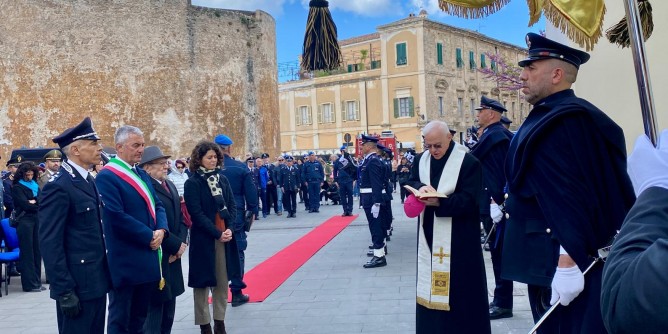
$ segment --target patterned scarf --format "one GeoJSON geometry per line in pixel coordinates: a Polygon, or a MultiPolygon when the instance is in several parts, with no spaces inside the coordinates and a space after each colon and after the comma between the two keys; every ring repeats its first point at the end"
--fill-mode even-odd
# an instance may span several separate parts
{"type": "Polygon", "coordinates": [[[210,189],[212,196],[216,197],[217,196],[222,196],[222,189],[219,184],[219,172],[220,168],[218,166],[214,169],[207,169],[202,166],[200,166],[197,171],[199,175],[205,178],[210,189]]]}

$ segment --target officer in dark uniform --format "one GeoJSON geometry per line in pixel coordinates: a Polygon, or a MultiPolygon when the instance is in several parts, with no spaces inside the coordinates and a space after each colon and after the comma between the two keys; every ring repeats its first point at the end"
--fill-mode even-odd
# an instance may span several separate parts
{"type": "Polygon", "coordinates": [[[378,151],[378,155],[383,165],[383,188],[382,193],[383,201],[380,214],[381,219],[386,241],[391,241],[391,229],[393,217],[391,206],[393,188],[392,185],[392,174],[391,157],[392,153],[390,149],[381,144],[377,144],[378,151]]]}
{"type": "Polygon", "coordinates": [[[260,191],[261,193],[260,184],[260,177],[258,168],[255,165],[255,158],[252,156],[246,159],[246,165],[248,170],[251,175],[251,179],[255,187],[257,197],[256,202],[257,204],[253,212],[255,220],[259,220],[259,211],[260,191]]]}
{"type": "Polygon", "coordinates": [[[500,121],[503,126],[507,129],[509,129],[510,125],[512,122],[513,121],[509,119],[504,115],[503,114],[500,121]]]}
{"type": "Polygon", "coordinates": [[[63,151],[67,158],[56,175],[45,185],[41,193],[38,218],[42,223],[39,230],[39,240],[47,275],[50,280],[50,295],[56,302],[59,333],[104,333],[105,322],[106,295],[111,285],[101,222],[101,199],[88,168],[99,163],[102,149],[98,142],[99,138],[93,127],[89,117],[77,125],[52,139],[63,151]]]}
{"type": "Polygon", "coordinates": [[[230,155],[230,146],[234,143],[228,136],[221,134],[216,136],[214,141],[219,145],[224,156],[223,168],[221,170],[221,174],[226,177],[229,182],[235,200],[237,216],[232,225],[233,239],[237,244],[238,254],[240,262],[241,273],[241,277],[231,277],[230,289],[232,293],[232,306],[235,307],[248,302],[250,296],[242,293],[242,289],[247,286],[243,281],[245,262],[245,251],[247,248],[247,235],[245,229],[245,219],[247,212],[254,213],[258,205],[256,188],[253,182],[251,173],[248,170],[247,166],[241,162],[234,160],[230,155]]]}
{"type": "Polygon", "coordinates": [[[513,135],[500,122],[502,114],[507,109],[498,101],[482,96],[477,117],[478,126],[482,129],[482,134],[471,152],[481,163],[483,168],[483,188],[480,201],[480,218],[484,225],[487,233],[492,233],[492,237],[489,238],[491,245],[490,249],[495,280],[494,298],[490,306],[490,320],[512,317],[513,297],[513,285],[512,281],[501,279],[501,257],[503,245],[504,218],[500,207],[504,201],[504,187],[506,182],[503,167],[508,148],[513,135]],[[491,232],[493,224],[497,227],[491,232]],[[490,212],[494,213],[493,218],[490,212]]]}
{"type": "Polygon", "coordinates": [[[268,153],[263,153],[261,157],[264,161],[264,165],[267,169],[268,175],[269,177],[267,181],[266,189],[267,205],[267,209],[263,210],[269,215],[271,210],[271,206],[273,206],[275,214],[279,216],[281,215],[278,204],[277,185],[277,181],[276,166],[269,161],[270,157],[268,153]]]}
{"type": "Polygon", "coordinates": [[[627,172],[626,147],[622,129],[600,110],[586,100],[576,97],[570,86],[575,82],[579,66],[589,59],[589,54],[558,43],[531,32],[527,37],[529,48],[528,58],[518,63],[523,68],[520,78],[523,83],[522,92],[533,108],[511,142],[505,164],[505,172],[509,191],[505,203],[507,223],[502,256],[502,278],[528,284],[528,292],[534,320],[538,320],[552,304],[561,303],[539,329],[538,333],[605,333],[601,315],[600,302],[602,265],[596,264],[586,275],[582,274],[598,254],[598,249],[607,245],[620,227],[635,198],[627,172]]]}
{"type": "Polygon", "coordinates": [[[343,217],[348,216],[352,216],[353,206],[353,181],[356,179],[357,169],[350,155],[347,151],[347,146],[343,145],[340,149],[341,153],[341,157],[334,162],[334,167],[333,171],[334,179],[338,186],[341,199],[341,203],[343,208],[343,217]]]}
{"type": "Polygon", "coordinates": [[[381,210],[381,206],[384,202],[383,195],[383,188],[385,168],[377,153],[377,146],[378,138],[362,135],[362,142],[361,151],[364,157],[362,162],[359,167],[360,173],[360,200],[368,221],[372,242],[372,252],[373,256],[364,266],[364,268],[372,268],[386,266],[385,249],[385,240],[386,234],[383,228],[382,222],[380,214],[381,210]]]}
{"type": "Polygon", "coordinates": [[[324,171],[322,165],[316,160],[316,156],[314,152],[309,152],[308,161],[304,162],[302,169],[301,181],[307,186],[308,191],[309,209],[309,213],[315,213],[319,212],[320,202],[320,187],[322,186],[324,179],[324,171]]]}
{"type": "Polygon", "coordinates": [[[300,172],[294,164],[294,158],[288,155],[285,159],[288,165],[280,169],[280,188],[283,194],[283,204],[284,208],[287,213],[287,218],[296,218],[296,211],[297,207],[296,198],[301,182],[300,172]]]}
{"type": "Polygon", "coordinates": [[[310,211],[309,205],[310,203],[308,197],[308,190],[307,183],[304,181],[303,176],[303,169],[304,165],[308,160],[308,156],[309,155],[305,154],[302,156],[301,163],[297,163],[297,167],[300,172],[300,175],[302,183],[300,185],[300,196],[301,200],[300,203],[303,202],[305,207],[305,211],[310,211]]]}

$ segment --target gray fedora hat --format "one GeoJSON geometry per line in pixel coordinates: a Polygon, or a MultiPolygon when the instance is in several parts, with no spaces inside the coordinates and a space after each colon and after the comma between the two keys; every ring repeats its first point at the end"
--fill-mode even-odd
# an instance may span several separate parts
{"type": "Polygon", "coordinates": [[[169,158],[172,156],[166,155],[165,156],[158,146],[147,146],[144,150],[141,161],[140,160],[139,166],[142,166],[148,163],[161,158],[169,158]]]}

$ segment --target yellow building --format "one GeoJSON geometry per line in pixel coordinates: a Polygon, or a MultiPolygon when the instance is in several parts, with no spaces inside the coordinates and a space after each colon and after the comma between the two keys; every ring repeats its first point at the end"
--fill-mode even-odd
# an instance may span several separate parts
{"type": "Polygon", "coordinates": [[[474,124],[477,106],[481,95],[487,95],[504,103],[515,128],[526,116],[530,108],[517,92],[500,91],[492,80],[484,80],[478,69],[496,67],[487,54],[499,54],[511,64],[526,57],[526,49],[487,37],[476,32],[454,27],[428,19],[425,11],[377,28],[378,32],[340,41],[344,62],[341,70],[330,72],[316,72],[309,78],[279,84],[281,151],[293,154],[302,154],[314,149],[318,154],[335,153],[344,141],[344,135],[349,133],[353,137],[361,133],[379,134],[384,131],[392,131],[404,148],[416,147],[421,150],[421,127],[429,121],[436,119],[444,120],[459,133],[457,139],[462,138],[463,133],[474,124]]]}

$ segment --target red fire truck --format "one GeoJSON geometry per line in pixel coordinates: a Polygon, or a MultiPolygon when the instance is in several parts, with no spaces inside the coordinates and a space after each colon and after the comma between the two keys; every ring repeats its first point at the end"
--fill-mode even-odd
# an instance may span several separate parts
{"type": "MultiPolygon", "coordinates": [[[[399,151],[396,138],[392,131],[383,131],[380,135],[376,134],[367,135],[370,136],[379,138],[379,143],[393,151],[393,159],[397,159],[399,151]]],[[[355,151],[355,155],[358,157],[362,156],[361,149],[362,140],[361,135],[358,135],[356,139],[355,151]]]]}

